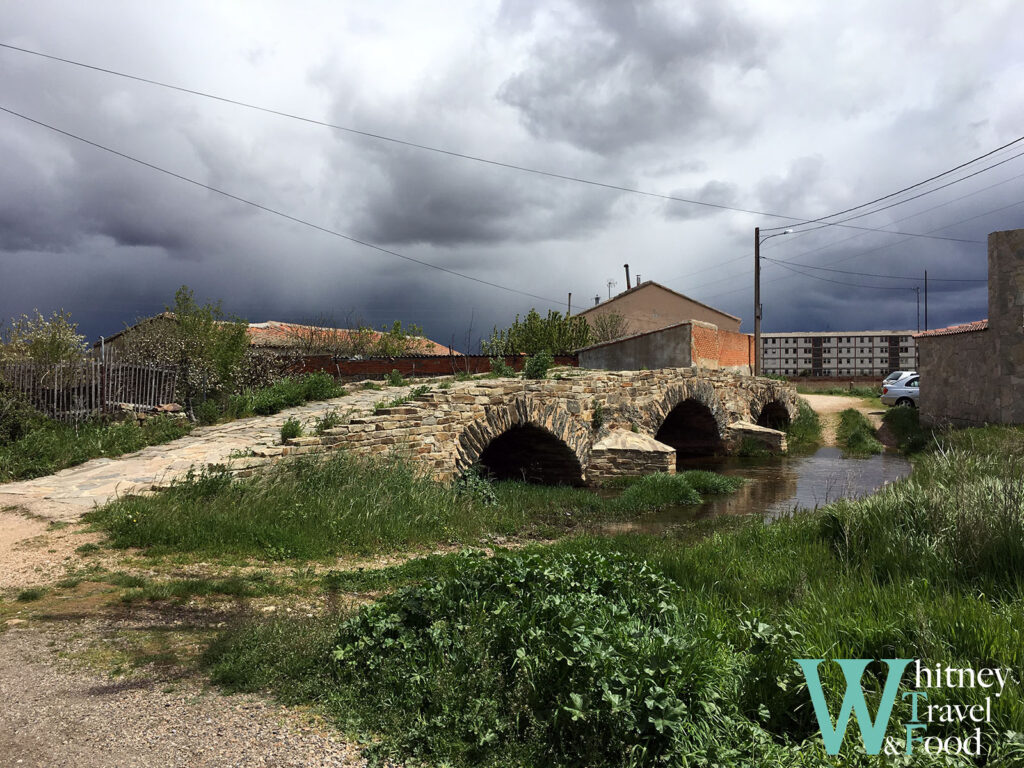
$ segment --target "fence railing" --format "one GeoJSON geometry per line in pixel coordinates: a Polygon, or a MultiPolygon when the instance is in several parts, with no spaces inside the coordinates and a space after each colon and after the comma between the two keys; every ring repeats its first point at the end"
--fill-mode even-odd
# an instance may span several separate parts
{"type": "Polygon", "coordinates": [[[174,402],[177,379],[177,370],[98,359],[86,359],[78,362],[47,365],[31,362],[0,362],[0,378],[25,395],[35,408],[55,419],[67,422],[77,422],[94,415],[122,410],[127,407],[137,411],[174,402]]]}

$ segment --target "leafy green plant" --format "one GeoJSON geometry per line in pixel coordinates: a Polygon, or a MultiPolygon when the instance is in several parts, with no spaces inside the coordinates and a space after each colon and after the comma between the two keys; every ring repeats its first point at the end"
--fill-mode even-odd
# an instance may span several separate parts
{"type": "Polygon", "coordinates": [[[406,381],[402,374],[396,369],[392,369],[392,371],[388,374],[387,381],[388,386],[396,387],[405,385],[406,381]]]}
{"type": "Polygon", "coordinates": [[[302,436],[303,432],[303,427],[302,422],[298,419],[293,417],[286,420],[282,425],[280,431],[281,442],[285,443],[290,439],[296,438],[302,436]]]}
{"type": "Polygon", "coordinates": [[[47,366],[75,362],[82,359],[86,350],[85,337],[77,332],[77,324],[72,322],[70,313],[61,310],[52,313],[51,317],[46,317],[36,309],[33,316],[24,315],[13,319],[0,329],[0,360],[26,360],[47,366]]]}
{"type": "Polygon", "coordinates": [[[316,420],[314,427],[314,432],[318,435],[322,435],[328,430],[341,425],[344,421],[344,419],[338,410],[331,408],[323,416],[316,420]]]}
{"type": "Polygon", "coordinates": [[[210,399],[196,403],[193,408],[193,413],[198,424],[205,425],[212,425],[219,421],[223,413],[215,400],[210,399]]]}
{"type": "Polygon", "coordinates": [[[591,425],[593,430],[597,431],[604,425],[604,409],[602,403],[595,399],[592,404],[592,410],[591,425]]]}
{"type": "Polygon", "coordinates": [[[7,445],[20,439],[32,431],[50,423],[49,419],[33,407],[24,395],[4,381],[0,380],[0,446],[7,445]]]}
{"type": "Polygon", "coordinates": [[[526,359],[524,366],[524,374],[527,379],[542,379],[546,377],[548,370],[553,366],[553,357],[551,352],[547,350],[542,350],[526,359]]]}
{"type": "Polygon", "coordinates": [[[490,370],[494,377],[499,378],[512,378],[516,377],[516,372],[514,368],[506,363],[504,357],[491,357],[489,360],[490,370]]]}
{"type": "Polygon", "coordinates": [[[18,592],[15,598],[16,602],[33,602],[42,599],[47,593],[47,589],[43,587],[35,587],[24,589],[18,592]]]}

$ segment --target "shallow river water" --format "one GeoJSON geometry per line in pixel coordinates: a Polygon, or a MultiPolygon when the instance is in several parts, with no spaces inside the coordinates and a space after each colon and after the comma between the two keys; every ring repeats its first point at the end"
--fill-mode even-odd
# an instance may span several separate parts
{"type": "Polygon", "coordinates": [[[656,531],[673,524],[708,516],[759,514],[770,520],[790,513],[797,508],[815,508],[842,498],[857,498],[872,493],[883,485],[906,476],[910,473],[910,461],[896,453],[885,453],[865,458],[844,458],[840,450],[834,447],[822,447],[810,455],[761,458],[725,457],[687,460],[680,463],[679,470],[704,469],[745,478],[747,482],[735,493],[722,496],[713,496],[699,506],[692,505],[666,509],[643,517],[629,524],[629,528],[656,531]]]}

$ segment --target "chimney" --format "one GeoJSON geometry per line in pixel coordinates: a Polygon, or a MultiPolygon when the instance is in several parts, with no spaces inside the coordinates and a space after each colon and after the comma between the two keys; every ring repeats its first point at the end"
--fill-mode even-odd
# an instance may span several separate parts
{"type": "Polygon", "coordinates": [[[641,277],[640,273],[637,273],[636,278],[636,285],[638,288],[641,283],[641,277]]]}
{"type": "Polygon", "coordinates": [[[626,289],[629,290],[631,283],[630,278],[629,267],[628,263],[624,264],[625,274],[625,279],[626,289]]]}
{"type": "Polygon", "coordinates": [[[597,306],[600,302],[600,297],[599,295],[595,295],[594,300],[594,305],[597,306]]]}

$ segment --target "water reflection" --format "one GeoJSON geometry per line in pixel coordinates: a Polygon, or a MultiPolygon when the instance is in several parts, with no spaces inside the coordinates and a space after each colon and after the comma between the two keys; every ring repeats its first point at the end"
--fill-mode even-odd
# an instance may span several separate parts
{"type": "Polygon", "coordinates": [[[745,478],[747,482],[734,494],[710,498],[699,506],[682,506],[663,510],[626,525],[629,529],[655,532],[674,524],[709,516],[760,514],[768,521],[789,514],[798,508],[815,508],[842,498],[857,498],[870,494],[883,485],[909,475],[911,464],[899,454],[885,453],[865,458],[844,458],[840,450],[834,447],[821,447],[812,455],[757,458],[726,457],[682,460],[678,470],[704,469],[745,478]]]}

